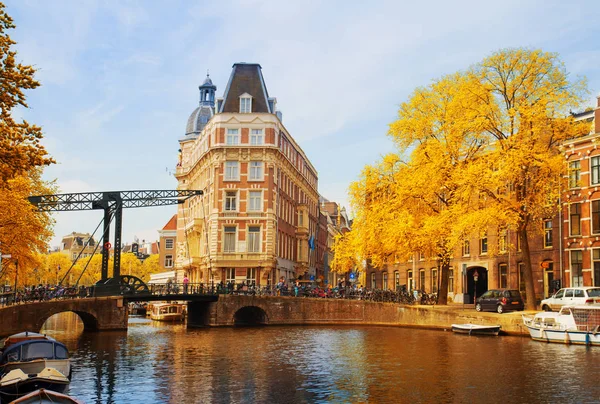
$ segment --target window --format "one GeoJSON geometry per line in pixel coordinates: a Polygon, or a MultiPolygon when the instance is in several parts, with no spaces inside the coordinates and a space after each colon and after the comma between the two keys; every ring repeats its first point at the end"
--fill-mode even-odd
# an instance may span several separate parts
{"type": "Polygon", "coordinates": [[[419,251],[419,259],[420,261],[424,261],[425,259],[424,253],[421,251],[419,251]]]}
{"type": "Polygon", "coordinates": [[[382,288],[385,290],[388,290],[388,274],[389,273],[385,272],[383,274],[382,284],[382,288]]]}
{"type": "Polygon", "coordinates": [[[237,161],[226,161],[225,164],[225,181],[239,180],[239,162],[237,161]]]}
{"type": "Polygon", "coordinates": [[[581,235],[581,203],[574,203],[569,206],[570,212],[570,235],[581,235]]]}
{"type": "Polygon", "coordinates": [[[247,251],[250,252],[260,252],[260,227],[258,226],[250,226],[249,225],[248,230],[247,251]]]}
{"type": "Polygon", "coordinates": [[[246,277],[246,283],[249,285],[255,285],[256,283],[256,268],[247,268],[246,277]]]}
{"type": "Polygon", "coordinates": [[[264,143],[263,130],[261,129],[253,129],[251,130],[250,139],[250,144],[253,145],[263,145],[264,143]]]}
{"type": "Polygon", "coordinates": [[[600,286],[600,249],[593,249],[592,252],[593,252],[592,256],[593,262],[593,285],[596,286],[600,286]]]}
{"type": "Polygon", "coordinates": [[[411,271],[407,271],[407,280],[408,284],[407,287],[409,291],[411,291],[416,288],[415,287],[413,279],[413,272],[411,271]]]}
{"type": "Polygon", "coordinates": [[[226,191],[225,194],[225,199],[224,210],[227,211],[237,211],[237,191],[226,191]]]}
{"type": "Polygon", "coordinates": [[[580,161],[574,161],[569,163],[569,187],[572,188],[576,188],[580,186],[580,171],[581,173],[580,161]]]}
{"type": "Polygon", "coordinates": [[[226,268],[225,271],[226,282],[228,283],[230,282],[235,284],[236,272],[235,268],[226,268]]]}
{"type": "Polygon", "coordinates": [[[22,360],[26,361],[45,358],[50,359],[54,359],[53,342],[31,342],[27,344],[21,346],[22,352],[22,360]]]}
{"type": "Polygon", "coordinates": [[[582,257],[583,253],[580,249],[575,251],[571,251],[571,268],[572,284],[571,286],[575,287],[579,286],[583,286],[582,257]]]}
{"type": "Polygon", "coordinates": [[[592,217],[591,219],[592,223],[592,234],[596,234],[600,233],[600,200],[596,200],[591,202],[591,211],[592,217]]]}
{"type": "Polygon", "coordinates": [[[249,175],[249,179],[252,180],[263,180],[263,162],[261,161],[252,161],[250,162],[249,175]]]}
{"type": "Polygon", "coordinates": [[[500,264],[499,267],[499,287],[502,288],[507,288],[508,286],[508,268],[507,264],[500,264]]]}
{"type": "Polygon", "coordinates": [[[236,240],[236,227],[234,226],[225,226],[224,229],[224,233],[223,252],[235,252],[236,240]]]}
{"type": "Polygon", "coordinates": [[[465,256],[469,256],[470,254],[470,243],[468,240],[464,240],[462,246],[462,255],[465,256]]]}
{"type": "Polygon", "coordinates": [[[431,274],[432,278],[431,279],[432,283],[432,287],[431,289],[432,293],[437,293],[438,291],[438,273],[437,269],[432,269],[431,274]]]}
{"type": "Polygon", "coordinates": [[[227,129],[226,142],[227,145],[239,145],[239,129],[227,129]]]}
{"type": "Polygon", "coordinates": [[[251,97],[240,97],[240,113],[250,113],[252,109],[252,101],[251,97]]]}
{"type": "Polygon", "coordinates": [[[545,220],[544,223],[544,248],[551,248],[553,244],[552,235],[553,237],[552,229],[553,231],[553,225],[551,220],[545,220]]]}
{"type": "Polygon", "coordinates": [[[304,212],[303,210],[299,210],[298,213],[298,226],[300,227],[304,227],[304,212]]]}
{"type": "Polygon", "coordinates": [[[174,240],[172,238],[169,238],[165,239],[165,248],[168,249],[173,249],[174,245],[174,240]]]}
{"type": "Polygon", "coordinates": [[[501,229],[499,230],[498,241],[498,246],[499,252],[503,253],[507,251],[508,249],[508,242],[507,229],[501,229]]]}
{"type": "Polygon", "coordinates": [[[248,204],[248,211],[262,211],[262,191],[249,191],[248,204]]]}
{"type": "Polygon", "coordinates": [[[600,156],[594,156],[596,157],[591,157],[590,161],[591,171],[591,184],[595,185],[600,183],[600,156]]]}
{"type": "Polygon", "coordinates": [[[520,233],[517,233],[516,237],[517,239],[517,251],[522,251],[522,238],[520,233]]]}
{"type": "Polygon", "coordinates": [[[173,256],[171,255],[165,255],[164,264],[165,268],[169,268],[173,267],[173,256]]]}
{"type": "Polygon", "coordinates": [[[480,240],[480,254],[482,255],[486,255],[488,252],[488,243],[487,234],[484,234],[482,238],[480,240]]]}
{"type": "Polygon", "coordinates": [[[395,271],[394,274],[394,278],[395,290],[399,290],[400,283],[399,275],[399,271],[395,271]]]}
{"type": "Polygon", "coordinates": [[[425,291],[425,271],[426,270],[422,269],[419,274],[420,277],[419,282],[419,286],[421,291],[425,291]]]}
{"type": "Polygon", "coordinates": [[[371,275],[371,288],[374,289],[376,288],[376,276],[375,272],[372,272],[371,275]]]}
{"type": "Polygon", "coordinates": [[[448,279],[448,292],[450,293],[454,293],[454,271],[452,267],[449,268],[448,279]]]}

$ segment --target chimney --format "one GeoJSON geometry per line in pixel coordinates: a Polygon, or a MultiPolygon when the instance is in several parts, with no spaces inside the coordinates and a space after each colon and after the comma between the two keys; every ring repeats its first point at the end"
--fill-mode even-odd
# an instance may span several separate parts
{"type": "Polygon", "coordinates": [[[600,134],[600,94],[597,98],[597,106],[594,113],[594,124],[595,128],[594,133],[598,134],[599,132],[600,134]]]}

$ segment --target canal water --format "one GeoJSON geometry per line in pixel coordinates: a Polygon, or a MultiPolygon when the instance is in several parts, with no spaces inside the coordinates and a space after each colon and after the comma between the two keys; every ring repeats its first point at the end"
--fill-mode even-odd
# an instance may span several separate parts
{"type": "Polygon", "coordinates": [[[82,333],[83,326],[74,313],[64,313],[47,320],[44,331],[69,345],[74,365],[73,377],[68,393],[88,403],[338,403],[397,403],[401,402],[454,403],[476,402],[495,403],[515,402],[524,403],[562,402],[600,402],[600,349],[535,342],[523,337],[476,337],[436,331],[388,327],[281,327],[202,329],[189,330],[182,324],[167,324],[131,316],[128,332],[82,333]]]}

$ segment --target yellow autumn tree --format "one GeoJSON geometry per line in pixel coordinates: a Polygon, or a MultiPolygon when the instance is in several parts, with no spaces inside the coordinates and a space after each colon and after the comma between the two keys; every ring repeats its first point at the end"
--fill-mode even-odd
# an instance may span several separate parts
{"type": "Polygon", "coordinates": [[[570,80],[564,64],[555,53],[524,49],[507,49],[496,52],[469,70],[469,76],[479,83],[480,100],[477,115],[485,123],[484,132],[491,146],[485,158],[478,160],[464,177],[464,193],[469,194],[476,193],[482,196],[489,211],[501,212],[517,232],[520,237],[525,268],[523,274],[526,291],[526,308],[532,310],[536,307],[534,284],[529,246],[529,231],[542,228],[542,221],[557,213],[560,189],[564,189],[564,160],[561,156],[558,147],[564,140],[589,133],[589,126],[574,123],[570,111],[579,109],[587,92],[585,79],[570,80]]]}
{"type": "Polygon", "coordinates": [[[24,90],[33,89],[40,85],[34,78],[35,69],[31,66],[18,63],[16,51],[12,48],[15,43],[8,34],[8,30],[15,28],[12,18],[6,13],[4,4],[0,3],[0,72],[2,79],[0,83],[0,187],[5,182],[19,175],[26,175],[32,168],[45,166],[54,163],[53,159],[47,156],[47,152],[41,144],[42,135],[41,128],[24,121],[16,122],[12,115],[13,109],[19,106],[28,108],[24,90]]]}
{"type": "Polygon", "coordinates": [[[142,268],[142,272],[143,276],[139,277],[145,282],[149,281],[150,274],[158,273],[162,271],[159,261],[159,254],[152,254],[143,261],[142,268]]]}
{"type": "MultiPolygon", "coordinates": [[[[12,18],[6,13],[4,4],[0,3],[0,89],[0,250],[3,254],[12,256],[11,261],[5,261],[2,266],[18,263],[20,275],[19,286],[32,281],[30,271],[40,271],[40,259],[34,254],[46,251],[46,244],[50,237],[53,221],[48,213],[36,214],[26,199],[30,195],[54,193],[56,185],[41,180],[41,168],[54,162],[41,144],[42,135],[41,128],[24,121],[15,121],[13,114],[16,107],[27,108],[25,90],[37,88],[39,84],[34,78],[35,68],[19,63],[13,47],[15,43],[8,34],[9,30],[15,28],[12,18]]],[[[13,283],[17,275],[14,271],[1,271],[0,276],[13,283]]]]}

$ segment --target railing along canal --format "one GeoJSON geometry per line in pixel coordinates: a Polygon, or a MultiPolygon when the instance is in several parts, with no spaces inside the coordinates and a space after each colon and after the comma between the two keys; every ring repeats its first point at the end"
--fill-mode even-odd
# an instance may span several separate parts
{"type": "MultiPolygon", "coordinates": [[[[135,292],[125,289],[120,294],[134,301],[135,295],[144,296],[168,296],[179,295],[189,297],[193,295],[234,295],[257,296],[273,296],[301,298],[321,298],[359,300],[405,304],[435,304],[437,295],[411,291],[401,288],[394,290],[373,289],[354,287],[324,287],[297,285],[258,286],[230,282],[226,284],[186,283],[149,284],[147,290],[135,292]]],[[[40,286],[20,290],[16,292],[0,293],[0,306],[24,303],[80,298],[95,297],[95,288],[91,286],[68,287],[56,286],[40,286]]]]}

